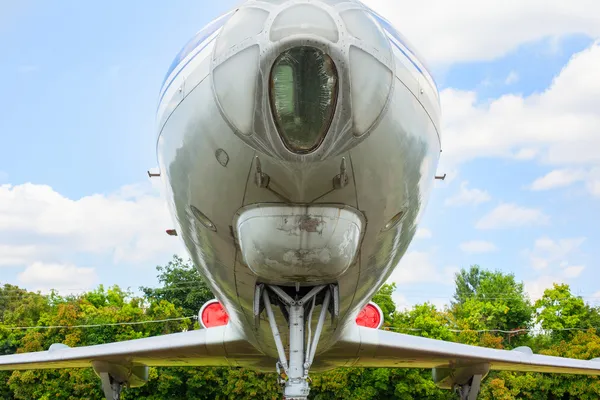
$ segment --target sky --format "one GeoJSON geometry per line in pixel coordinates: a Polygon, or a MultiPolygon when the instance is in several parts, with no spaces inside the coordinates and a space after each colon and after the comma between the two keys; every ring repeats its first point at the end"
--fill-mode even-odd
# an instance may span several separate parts
{"type": "MultiPolygon", "coordinates": [[[[442,154],[438,174],[448,174],[445,182],[437,182],[415,240],[390,279],[398,285],[394,297],[401,307],[429,301],[441,307],[452,298],[454,273],[475,263],[487,269],[513,273],[534,300],[554,282],[567,283],[590,303],[600,303],[600,229],[600,18],[600,4],[594,0],[508,0],[504,1],[458,0],[451,2],[436,0],[407,1],[369,0],[367,4],[390,20],[425,57],[440,88],[442,109],[442,154]]],[[[113,283],[130,289],[157,285],[155,265],[165,265],[174,253],[185,255],[178,239],[164,234],[173,225],[156,181],[149,180],[146,171],[157,167],[155,116],[159,87],[174,56],[194,33],[238,2],[227,0],[220,2],[174,0],[169,2],[127,1],[59,1],[24,0],[20,2],[0,2],[0,256],[0,283],[11,283],[31,290],[75,292],[113,283]]]]}

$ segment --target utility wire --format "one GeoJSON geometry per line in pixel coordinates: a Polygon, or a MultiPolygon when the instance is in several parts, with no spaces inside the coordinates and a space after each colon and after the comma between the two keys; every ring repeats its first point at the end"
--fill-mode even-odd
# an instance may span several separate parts
{"type": "MultiPolygon", "coordinates": [[[[202,281],[189,281],[184,283],[162,287],[145,287],[143,288],[158,292],[163,292],[180,291],[192,289],[198,284],[202,283],[202,281]]],[[[485,295],[479,294],[465,297],[466,299],[475,298],[482,301],[489,300],[503,300],[522,299],[522,296],[502,296],[501,293],[489,293],[485,295]]],[[[408,299],[418,299],[422,298],[429,299],[443,299],[454,300],[454,296],[431,295],[423,294],[422,290],[414,294],[410,290],[399,292],[408,299]]],[[[0,298],[20,298],[28,294],[38,294],[37,292],[33,292],[22,289],[2,289],[0,286],[0,298]]],[[[600,302],[600,295],[577,295],[573,294],[572,296],[555,298],[554,300],[565,300],[573,298],[589,299],[595,302],[600,302]]],[[[66,289],[70,291],[83,293],[75,294],[77,296],[81,294],[93,292],[94,290],[81,288],[77,289],[66,289]]],[[[70,295],[61,295],[60,292],[56,292],[59,297],[66,297],[70,295]]],[[[42,296],[49,296],[50,292],[46,293],[41,293],[42,296]]],[[[105,290],[111,288],[107,287],[105,290]]]]}
{"type": "MultiPolygon", "coordinates": [[[[145,321],[96,324],[64,325],[42,326],[26,326],[14,327],[0,326],[0,329],[11,330],[49,329],[64,329],[87,328],[92,328],[114,326],[122,326],[139,325],[155,323],[161,323],[186,320],[197,320],[198,316],[184,317],[145,321]]],[[[538,332],[571,331],[587,331],[591,329],[600,330],[600,328],[592,327],[580,328],[534,329],[526,328],[512,330],[490,329],[482,329],[478,330],[472,329],[444,329],[453,333],[498,333],[507,334],[524,333],[534,331],[538,332]]],[[[381,330],[390,331],[401,331],[418,332],[427,331],[427,329],[404,327],[382,327],[381,330]]],[[[442,325],[438,328],[444,328],[442,325]]]]}
{"type": "Polygon", "coordinates": [[[67,325],[41,326],[22,326],[18,327],[2,326],[0,324],[0,329],[11,330],[20,330],[43,329],[63,329],[86,328],[92,328],[114,326],[122,326],[139,325],[155,323],[162,323],[174,321],[189,320],[194,320],[198,318],[197,316],[190,316],[191,317],[168,318],[170,319],[153,320],[133,322],[121,322],[117,323],[95,324],[67,325]]]}
{"type": "MultiPolygon", "coordinates": [[[[569,331],[587,331],[591,329],[600,330],[600,328],[593,327],[583,328],[568,328],[546,329],[539,328],[535,329],[531,329],[525,328],[512,330],[490,329],[483,329],[479,330],[469,329],[446,329],[442,326],[437,328],[442,328],[450,332],[455,333],[464,333],[468,332],[473,333],[495,333],[510,334],[532,332],[532,331],[539,332],[569,331]]],[[[426,329],[418,328],[400,327],[383,327],[380,329],[388,331],[405,331],[416,332],[429,331],[426,329]]]]}

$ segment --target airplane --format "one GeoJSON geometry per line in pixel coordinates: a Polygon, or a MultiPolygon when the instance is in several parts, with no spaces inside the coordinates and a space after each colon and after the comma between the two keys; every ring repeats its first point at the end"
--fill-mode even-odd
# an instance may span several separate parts
{"type": "Polygon", "coordinates": [[[370,299],[389,277],[410,245],[429,198],[441,152],[440,101],[436,83],[421,56],[386,19],[357,0],[249,0],[205,26],[176,56],[162,84],[156,113],[159,174],[168,193],[168,203],[176,228],[167,232],[182,240],[192,260],[217,297],[203,306],[198,315],[202,329],[128,341],[72,348],[56,343],[46,351],[0,356],[0,370],[92,367],[100,378],[107,400],[120,400],[123,388],[141,386],[147,381],[149,366],[230,366],[277,372],[284,399],[307,399],[310,392],[310,373],[342,367],[432,368],[432,378],[439,387],[456,390],[462,400],[476,400],[482,380],[490,370],[501,370],[600,375],[600,360],[582,360],[536,355],[528,347],[498,350],[411,336],[382,330],[383,313],[370,299]]]}

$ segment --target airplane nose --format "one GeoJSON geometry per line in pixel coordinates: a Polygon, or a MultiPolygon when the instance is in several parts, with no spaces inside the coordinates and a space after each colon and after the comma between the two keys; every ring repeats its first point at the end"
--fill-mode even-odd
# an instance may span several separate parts
{"type": "Polygon", "coordinates": [[[276,15],[271,26],[269,35],[271,41],[276,42],[293,35],[308,35],[321,37],[333,43],[338,42],[339,36],[338,28],[334,19],[325,9],[312,4],[294,4],[284,9],[276,15]]]}
{"type": "Polygon", "coordinates": [[[212,76],[215,99],[223,116],[238,135],[252,147],[280,159],[297,160],[309,158],[322,159],[340,154],[356,144],[372,130],[385,110],[393,85],[393,73],[394,63],[389,42],[379,25],[360,2],[325,0],[300,3],[296,1],[247,2],[231,17],[217,38],[212,66],[212,76]]]}

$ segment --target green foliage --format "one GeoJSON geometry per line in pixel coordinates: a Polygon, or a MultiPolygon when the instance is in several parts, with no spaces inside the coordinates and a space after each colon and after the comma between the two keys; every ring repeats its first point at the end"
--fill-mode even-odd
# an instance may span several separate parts
{"type": "Polygon", "coordinates": [[[454,334],[450,331],[449,318],[447,313],[443,311],[438,311],[435,306],[429,303],[425,303],[416,306],[410,310],[398,313],[394,317],[393,327],[397,331],[429,338],[450,341],[454,340],[454,334]]]}
{"type": "Polygon", "coordinates": [[[162,288],[156,288],[140,287],[149,301],[156,301],[165,300],[182,309],[185,315],[197,315],[200,309],[205,302],[214,298],[212,292],[206,283],[204,279],[190,261],[184,262],[179,256],[174,256],[172,260],[165,266],[157,266],[159,272],[158,279],[163,286],[162,288]]]}
{"type": "MultiPolygon", "coordinates": [[[[457,274],[455,279],[456,289],[451,306],[457,329],[466,330],[491,330],[516,331],[530,327],[534,309],[524,290],[523,284],[515,281],[514,274],[505,274],[499,271],[492,272],[481,269],[478,265],[474,265],[468,270],[463,269],[457,274]]],[[[511,338],[513,345],[522,342],[518,333],[512,335],[506,335],[504,345],[509,345],[511,338]]],[[[478,340],[476,335],[464,335],[461,341],[474,345],[478,340]]]]}
{"type": "MultiPolygon", "coordinates": [[[[486,271],[476,265],[456,275],[456,293],[450,307],[440,310],[430,303],[419,304],[408,310],[397,310],[392,297],[397,287],[385,284],[373,299],[381,308],[386,319],[383,329],[430,338],[496,348],[509,348],[522,344],[530,345],[536,352],[556,356],[589,359],[600,356],[600,337],[592,327],[600,327],[600,315],[597,309],[584,303],[582,299],[572,295],[567,285],[554,285],[533,307],[524,292],[522,283],[516,282],[513,275],[486,271]],[[532,326],[555,331],[534,335],[518,335],[474,332],[478,329],[511,329],[532,326]],[[561,329],[582,328],[591,329],[566,331],[561,329]]],[[[7,329],[16,326],[65,326],[172,319],[196,314],[204,302],[214,297],[195,267],[175,256],[165,267],[157,267],[162,288],[141,288],[143,295],[137,296],[116,286],[108,288],[101,286],[92,291],[76,296],[61,296],[54,292],[46,296],[9,285],[0,288],[0,355],[43,350],[55,343],[64,343],[70,346],[82,346],[166,334],[194,328],[189,320],[183,320],[135,325],[21,330],[7,329]]],[[[149,381],[143,387],[126,390],[123,396],[124,400],[195,399],[258,399],[273,400],[282,398],[274,373],[265,374],[241,368],[150,368],[149,381]]],[[[345,368],[312,375],[313,383],[310,398],[316,400],[351,399],[425,399],[444,400],[457,399],[451,391],[438,389],[431,379],[431,371],[418,369],[345,368]]],[[[545,400],[600,399],[600,380],[595,377],[493,371],[484,381],[479,399],[509,400],[518,399],[545,400]]],[[[0,399],[104,400],[99,380],[91,368],[0,372],[0,399]]]]}
{"type": "Polygon", "coordinates": [[[372,300],[375,303],[380,307],[384,315],[384,324],[389,325],[392,321],[394,313],[396,310],[396,306],[392,298],[392,295],[396,288],[395,284],[394,283],[390,284],[384,284],[380,289],[375,295],[372,300]]]}
{"type": "Polygon", "coordinates": [[[557,339],[566,339],[572,336],[576,331],[563,330],[565,329],[580,328],[591,328],[600,327],[600,315],[597,309],[589,306],[579,297],[573,296],[568,285],[564,284],[554,284],[553,288],[545,290],[543,297],[536,301],[535,306],[537,311],[535,316],[535,320],[543,329],[555,331],[551,334],[557,339]]]}

